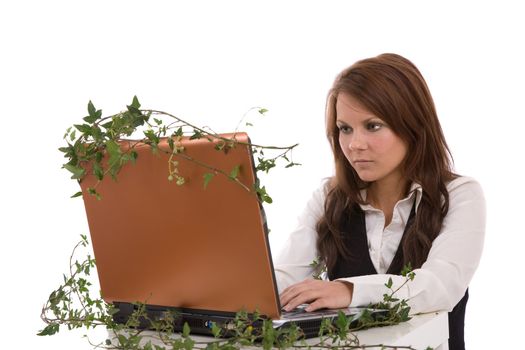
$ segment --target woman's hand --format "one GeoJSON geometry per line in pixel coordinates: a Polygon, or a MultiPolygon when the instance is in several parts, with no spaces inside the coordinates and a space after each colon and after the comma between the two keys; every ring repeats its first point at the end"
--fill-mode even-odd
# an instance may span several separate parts
{"type": "Polygon", "coordinates": [[[352,299],[353,287],[352,283],[341,281],[325,281],[308,279],[293,285],[285,289],[280,295],[280,301],[282,306],[285,311],[290,311],[302,304],[308,303],[309,305],[304,311],[313,311],[324,308],[343,308],[349,305],[352,299]]]}

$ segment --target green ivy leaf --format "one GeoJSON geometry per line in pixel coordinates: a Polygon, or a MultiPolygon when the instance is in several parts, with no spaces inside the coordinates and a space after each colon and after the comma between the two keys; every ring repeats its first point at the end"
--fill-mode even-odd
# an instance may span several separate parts
{"type": "Polygon", "coordinates": [[[110,140],[106,142],[106,149],[109,155],[108,163],[110,168],[110,173],[114,178],[120,167],[121,157],[121,151],[120,147],[118,143],[112,140],[110,140]]]}
{"type": "Polygon", "coordinates": [[[206,173],[203,175],[204,181],[203,185],[204,189],[206,189],[209,183],[213,178],[216,175],[212,173],[206,173]]]}
{"type": "Polygon", "coordinates": [[[139,109],[141,106],[141,104],[140,104],[138,99],[136,95],[133,98],[131,106],[137,109],[139,109]]]}
{"type": "Polygon", "coordinates": [[[89,116],[95,116],[96,114],[96,109],[93,104],[91,100],[88,103],[88,110],[89,116]]]}
{"type": "Polygon", "coordinates": [[[90,114],[82,119],[85,121],[91,124],[95,122],[96,120],[100,119],[102,115],[102,111],[100,110],[96,110],[96,109],[93,104],[92,101],[89,101],[88,106],[88,114],[90,114]]]}
{"type": "Polygon", "coordinates": [[[411,319],[409,316],[410,311],[410,307],[405,307],[407,308],[403,308],[399,313],[400,320],[403,321],[401,322],[407,321],[411,319]]]}
{"type": "Polygon", "coordinates": [[[342,311],[339,311],[335,323],[340,338],[345,339],[348,332],[350,324],[349,320],[346,316],[342,311]]]}
{"type": "Polygon", "coordinates": [[[95,153],[95,162],[100,163],[102,160],[104,156],[103,152],[98,151],[98,152],[95,153]]]}
{"type": "Polygon", "coordinates": [[[156,145],[160,142],[160,138],[157,136],[153,130],[147,130],[143,132],[145,133],[144,134],[148,139],[150,141],[155,145],[156,145]]]}
{"type": "Polygon", "coordinates": [[[69,134],[71,130],[71,127],[68,127],[66,130],[65,134],[63,135],[63,139],[66,139],[69,134]]]}
{"type": "Polygon", "coordinates": [[[71,164],[64,164],[63,166],[66,170],[70,171],[73,175],[70,177],[73,179],[80,179],[84,176],[85,172],[85,169],[82,168],[71,164]]]}
{"type": "Polygon", "coordinates": [[[82,192],[80,191],[78,192],[77,192],[70,197],[70,198],[74,198],[82,196],[82,192]]]}
{"type": "Polygon", "coordinates": [[[269,195],[265,194],[262,198],[263,201],[269,204],[273,203],[273,200],[269,195]]]}
{"type": "Polygon", "coordinates": [[[203,137],[202,133],[198,130],[194,129],[194,133],[193,134],[190,138],[190,140],[199,139],[203,137]]]}
{"type": "Polygon", "coordinates": [[[88,193],[91,195],[95,196],[97,199],[98,200],[102,199],[101,198],[100,194],[97,192],[95,188],[88,188],[88,193]]]}
{"type": "Polygon", "coordinates": [[[299,166],[303,164],[299,163],[290,162],[290,163],[285,166],[285,168],[289,168],[295,166],[299,166]]]}
{"type": "Polygon", "coordinates": [[[113,120],[110,121],[103,124],[100,125],[107,130],[112,128],[113,126],[113,120]]]}
{"type": "Polygon", "coordinates": [[[54,324],[54,323],[47,326],[41,331],[36,335],[41,336],[52,335],[58,332],[59,330],[60,325],[58,324],[54,324]]]}
{"type": "Polygon", "coordinates": [[[215,322],[211,322],[212,327],[211,328],[212,333],[215,338],[219,338],[221,335],[221,328],[217,326],[215,322]]]}
{"type": "Polygon", "coordinates": [[[277,337],[277,332],[273,327],[271,321],[265,320],[263,322],[263,335],[262,346],[264,350],[268,350],[272,349],[277,337]]]}
{"type": "Polygon", "coordinates": [[[127,345],[128,341],[128,337],[127,339],[124,335],[120,334],[117,337],[119,344],[123,346],[127,345]]]}
{"type": "Polygon", "coordinates": [[[186,321],[183,326],[182,336],[183,338],[187,338],[190,334],[190,327],[186,321]]]}
{"type": "Polygon", "coordinates": [[[91,135],[92,131],[92,127],[90,125],[86,124],[75,124],[74,127],[79,131],[87,135],[91,135]]]}
{"type": "Polygon", "coordinates": [[[67,154],[65,156],[69,155],[73,150],[74,152],[74,148],[70,145],[67,147],[62,147],[58,148],[59,151],[65,153],[67,154]]]}
{"type": "Polygon", "coordinates": [[[240,169],[240,165],[236,165],[231,171],[229,175],[230,179],[236,179],[239,173],[240,169]]]}
{"type": "Polygon", "coordinates": [[[404,266],[403,267],[401,271],[401,275],[403,276],[407,276],[411,271],[412,273],[412,267],[410,262],[409,262],[404,266]]]}
{"type": "Polygon", "coordinates": [[[318,336],[320,337],[326,334],[330,334],[332,329],[332,323],[330,319],[328,318],[324,318],[321,320],[321,324],[319,330],[318,336]]]}
{"type": "Polygon", "coordinates": [[[256,192],[260,200],[269,204],[271,204],[273,201],[271,197],[268,194],[266,190],[265,186],[260,187],[259,179],[257,179],[255,184],[254,185],[254,189],[256,192]]]}
{"type": "MultiPolygon", "coordinates": [[[[275,159],[267,159],[260,157],[258,157],[258,162],[259,162],[256,167],[256,171],[264,171],[268,174],[269,170],[276,166],[275,159]]],[[[263,153],[261,150],[260,154],[263,155],[263,153]]]]}
{"type": "Polygon", "coordinates": [[[133,149],[130,153],[130,158],[133,164],[135,163],[138,157],[138,153],[134,150],[133,149]]]}
{"type": "Polygon", "coordinates": [[[195,341],[188,337],[188,338],[185,339],[183,345],[185,350],[192,350],[194,349],[195,341]]]}
{"type": "Polygon", "coordinates": [[[94,162],[93,165],[93,173],[98,180],[100,181],[102,180],[104,176],[104,172],[102,167],[100,163],[98,162],[94,162]]]}

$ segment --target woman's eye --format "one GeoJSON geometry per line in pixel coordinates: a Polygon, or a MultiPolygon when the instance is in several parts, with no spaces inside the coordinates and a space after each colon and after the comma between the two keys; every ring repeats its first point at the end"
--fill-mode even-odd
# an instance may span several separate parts
{"type": "Polygon", "coordinates": [[[339,129],[341,133],[346,134],[350,133],[351,132],[351,128],[347,126],[342,125],[338,127],[340,128],[339,129]]]}
{"type": "Polygon", "coordinates": [[[376,131],[380,129],[384,125],[381,123],[375,122],[371,122],[367,124],[367,129],[371,131],[376,131]]]}

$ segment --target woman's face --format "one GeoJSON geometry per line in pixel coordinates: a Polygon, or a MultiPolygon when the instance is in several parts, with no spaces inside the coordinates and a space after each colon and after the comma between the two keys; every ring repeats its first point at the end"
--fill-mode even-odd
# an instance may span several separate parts
{"type": "Polygon", "coordinates": [[[394,184],[398,184],[402,179],[401,164],[407,152],[406,143],[398,136],[392,130],[384,121],[367,110],[353,97],[344,93],[340,93],[337,98],[336,109],[336,124],[339,130],[339,143],[346,157],[361,179],[366,182],[382,182],[394,184]]]}

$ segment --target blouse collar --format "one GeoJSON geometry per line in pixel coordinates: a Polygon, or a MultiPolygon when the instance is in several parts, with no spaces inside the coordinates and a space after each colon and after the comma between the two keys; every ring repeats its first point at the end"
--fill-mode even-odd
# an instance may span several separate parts
{"type": "MultiPolygon", "coordinates": [[[[419,206],[422,196],[422,188],[420,184],[413,181],[408,192],[407,196],[398,201],[395,206],[402,202],[411,201],[409,202],[413,203],[415,195],[416,203],[416,209],[415,207],[416,213],[419,206]]],[[[365,211],[368,210],[378,210],[369,204],[360,204],[361,209],[365,211]]],[[[367,192],[364,188],[361,192],[361,198],[366,199],[367,192]]]]}

